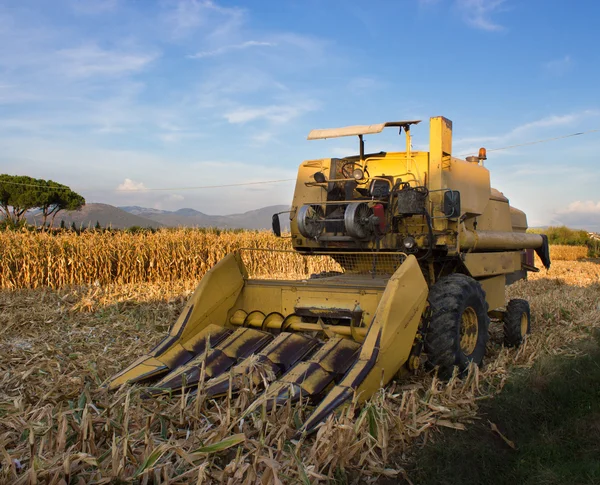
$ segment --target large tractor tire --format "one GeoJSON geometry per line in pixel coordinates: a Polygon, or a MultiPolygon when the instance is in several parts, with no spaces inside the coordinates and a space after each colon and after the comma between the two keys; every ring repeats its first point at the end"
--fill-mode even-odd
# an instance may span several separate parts
{"type": "Polygon", "coordinates": [[[442,278],[432,286],[429,295],[429,302],[431,318],[425,339],[425,348],[430,368],[438,368],[438,376],[445,378],[451,377],[455,366],[462,372],[466,369],[471,362],[480,365],[484,357],[489,336],[489,326],[488,305],[485,298],[485,293],[480,284],[471,277],[461,274],[453,274],[442,278]]]}
{"type": "Polygon", "coordinates": [[[521,299],[513,299],[509,301],[503,320],[504,338],[505,347],[517,347],[521,345],[525,336],[531,332],[531,319],[529,301],[521,299]]]}

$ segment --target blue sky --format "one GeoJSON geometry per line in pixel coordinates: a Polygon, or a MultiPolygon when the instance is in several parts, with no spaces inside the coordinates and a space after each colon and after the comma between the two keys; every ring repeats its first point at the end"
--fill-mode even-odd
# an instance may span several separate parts
{"type": "MultiPolygon", "coordinates": [[[[70,185],[89,201],[172,209],[191,207],[209,214],[224,214],[290,202],[293,183],[185,191],[149,191],[141,189],[196,186],[294,178],[299,164],[303,159],[350,154],[357,150],[354,138],[306,142],[309,129],[444,115],[454,121],[454,154],[461,155],[485,145],[489,149],[600,128],[600,35],[597,27],[600,3],[592,1],[514,0],[398,0],[394,1],[310,0],[251,1],[151,0],[0,0],[0,161],[2,172],[48,178],[70,185]]],[[[600,132],[490,154],[487,164],[495,186],[528,213],[530,225],[567,224],[600,228],[600,132]]],[[[395,132],[366,138],[367,149],[403,149],[403,140],[395,132]]],[[[416,148],[426,149],[429,131],[425,122],[414,130],[416,148]]]]}

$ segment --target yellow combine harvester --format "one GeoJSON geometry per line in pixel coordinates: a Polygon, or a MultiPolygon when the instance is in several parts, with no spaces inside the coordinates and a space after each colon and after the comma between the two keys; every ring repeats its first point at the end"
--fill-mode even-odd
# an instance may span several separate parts
{"type": "MultiPolygon", "coordinates": [[[[471,362],[480,364],[485,354],[490,318],[503,320],[506,345],[517,346],[530,330],[530,310],[526,300],[512,300],[505,306],[505,286],[537,270],[533,264],[533,249],[547,268],[550,264],[546,236],[526,233],[526,214],[512,207],[502,194],[491,187],[484,148],[477,156],[462,160],[452,156],[452,123],[441,116],[430,119],[430,152],[411,151],[410,129],[420,121],[404,121],[312,131],[309,140],[358,135],[361,150],[358,156],[305,161],[300,165],[290,216],[293,252],[244,258],[243,250],[228,255],[206,274],[167,337],[153,350],[110,380],[112,390],[126,383],[141,382],[163,390],[197,389],[200,384],[208,397],[218,397],[240,389],[248,379],[266,387],[263,396],[268,407],[309,397],[317,407],[302,429],[309,431],[340,405],[353,398],[366,399],[403,369],[416,369],[426,354],[426,364],[448,377],[457,366],[460,372],[471,362]],[[380,133],[386,127],[395,127],[406,134],[406,152],[365,154],[363,135],[380,133]],[[250,262],[260,260],[269,272],[276,273],[272,261],[288,255],[292,264],[278,268],[289,279],[253,279],[250,262]]],[[[279,214],[273,217],[273,231],[280,236],[279,214]]]]}

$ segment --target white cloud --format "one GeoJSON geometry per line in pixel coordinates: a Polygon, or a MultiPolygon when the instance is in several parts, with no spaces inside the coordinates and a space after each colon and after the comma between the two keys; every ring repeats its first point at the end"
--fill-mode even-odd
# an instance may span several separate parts
{"type": "Polygon", "coordinates": [[[112,75],[129,74],[143,69],[157,57],[156,54],[144,53],[133,53],[104,50],[93,44],[88,44],[76,48],[64,49],[57,52],[58,62],[62,64],[64,71],[68,76],[81,78],[102,75],[112,75]]]}
{"type": "Polygon", "coordinates": [[[600,232],[600,201],[596,202],[591,200],[583,201],[579,201],[570,202],[566,208],[556,211],[552,220],[552,224],[561,225],[565,225],[569,227],[591,231],[600,232]]]}
{"type": "Polygon", "coordinates": [[[600,214],[600,201],[596,202],[589,200],[587,201],[577,201],[571,202],[565,209],[557,211],[560,214],[582,213],[593,214],[600,214]]]}
{"type": "Polygon", "coordinates": [[[240,44],[226,45],[210,51],[201,51],[195,54],[186,57],[193,59],[197,59],[209,57],[214,57],[231,51],[240,50],[244,50],[253,47],[275,47],[277,44],[271,42],[257,41],[252,40],[250,41],[246,41],[240,44]]]}
{"type": "Polygon", "coordinates": [[[499,31],[505,28],[492,20],[491,16],[498,11],[501,6],[503,5],[505,0],[456,0],[456,4],[461,11],[464,19],[468,24],[475,28],[488,31],[499,31]]]}
{"type": "Polygon", "coordinates": [[[123,183],[118,186],[116,190],[123,191],[143,191],[148,189],[145,187],[143,182],[136,182],[128,178],[126,178],[123,183]]]}

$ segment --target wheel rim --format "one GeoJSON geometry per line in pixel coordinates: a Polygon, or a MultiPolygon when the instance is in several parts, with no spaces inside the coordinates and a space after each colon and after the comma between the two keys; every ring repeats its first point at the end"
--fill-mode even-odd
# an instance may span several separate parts
{"type": "Polygon", "coordinates": [[[476,346],[478,338],[478,320],[476,312],[472,307],[466,308],[461,317],[460,336],[460,349],[467,355],[472,354],[476,346]]]}
{"type": "Polygon", "coordinates": [[[521,336],[525,336],[527,334],[528,326],[528,318],[526,313],[524,311],[521,316],[521,326],[520,324],[521,330],[521,336]]]}

